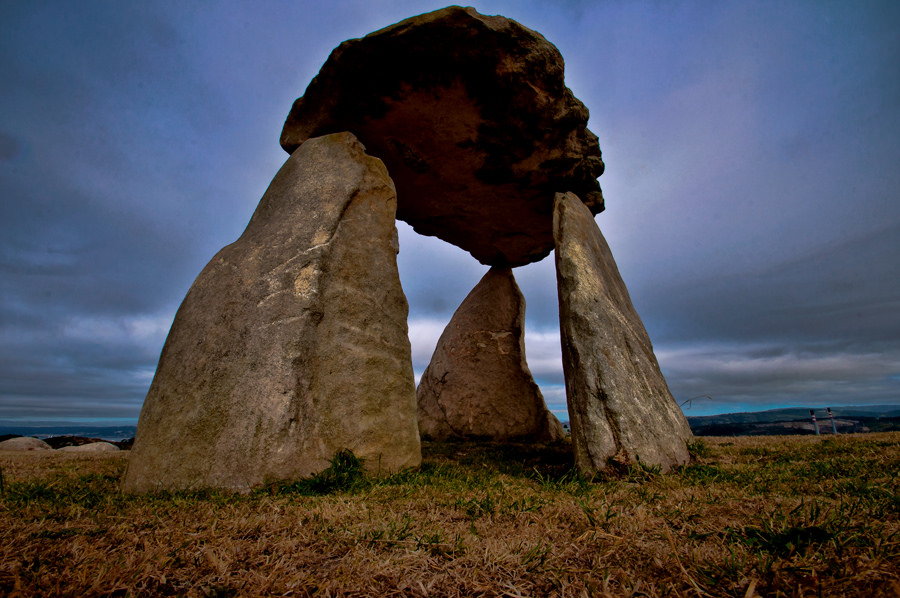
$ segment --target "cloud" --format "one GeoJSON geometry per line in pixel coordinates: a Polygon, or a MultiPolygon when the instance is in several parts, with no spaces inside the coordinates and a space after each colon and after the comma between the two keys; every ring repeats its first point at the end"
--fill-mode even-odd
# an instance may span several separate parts
{"type": "Polygon", "coordinates": [[[448,322],[441,319],[415,318],[408,321],[413,366],[418,380],[430,362],[438,341],[448,322]]]}
{"type": "Polygon", "coordinates": [[[48,324],[4,321],[0,331],[0,420],[24,418],[47,419],[67,417],[136,417],[153,375],[161,347],[174,314],[166,313],[153,316],[75,316],[48,324]]]}
{"type": "Polygon", "coordinates": [[[400,245],[398,257],[398,267],[402,284],[409,303],[411,320],[418,317],[440,314],[448,320],[450,316],[488,270],[487,266],[480,264],[468,253],[459,248],[433,237],[422,236],[415,232],[412,227],[401,221],[397,221],[400,245]]]}
{"type": "MultiPolygon", "coordinates": [[[[601,179],[608,210],[597,217],[678,399],[710,394],[722,409],[763,407],[796,400],[845,402],[900,399],[896,358],[900,345],[900,202],[895,201],[900,182],[900,79],[895,74],[900,48],[900,4],[761,5],[727,1],[711,6],[680,3],[588,2],[547,3],[489,0],[481,12],[513,16],[557,44],[567,61],[567,82],[592,111],[590,126],[599,137],[608,169],[601,179]]],[[[393,3],[351,2],[197,6],[159,2],[105,4],[54,2],[0,4],[0,197],[0,415],[137,413],[174,312],[195,277],[218,249],[236,239],[286,155],[276,142],[287,111],[338,43],[442,5],[409,0],[393,3]]],[[[447,321],[487,269],[461,250],[400,224],[399,268],[409,305],[414,367],[421,374],[447,321]]],[[[549,402],[564,406],[553,257],[514,271],[526,299],[526,357],[549,402]]]]}
{"type": "Polygon", "coordinates": [[[900,369],[900,349],[896,348],[880,351],[869,348],[838,347],[823,345],[800,346],[788,349],[781,345],[742,343],[713,343],[658,347],[656,353],[670,387],[679,402],[692,400],[685,412],[690,416],[725,410],[772,407],[788,405],[807,406],[825,406],[850,403],[870,405],[898,400],[896,377],[900,369]]]}
{"type": "Polygon", "coordinates": [[[559,385],[563,384],[562,357],[559,331],[553,332],[533,332],[526,329],[525,338],[527,363],[532,374],[538,384],[542,386],[559,385]]]}
{"type": "Polygon", "coordinates": [[[888,223],[883,226],[841,241],[826,240],[819,247],[800,255],[791,255],[782,260],[715,276],[692,275],[679,282],[666,282],[652,290],[643,288],[637,305],[640,312],[651,314],[645,322],[658,343],[721,338],[739,339],[749,342],[764,340],[791,343],[795,340],[838,341],[842,339],[859,343],[895,343],[900,336],[900,321],[890,316],[900,307],[900,263],[886,256],[900,255],[900,223],[888,223]]]}
{"type": "Polygon", "coordinates": [[[108,343],[106,344],[119,343],[139,345],[153,345],[162,344],[168,332],[173,318],[172,314],[166,314],[153,317],[145,315],[122,317],[74,317],[64,324],[61,331],[62,338],[83,342],[108,343]]]}
{"type": "Polygon", "coordinates": [[[568,413],[567,402],[564,385],[552,385],[542,384],[541,391],[548,409],[561,421],[568,421],[569,418],[568,413]]]}

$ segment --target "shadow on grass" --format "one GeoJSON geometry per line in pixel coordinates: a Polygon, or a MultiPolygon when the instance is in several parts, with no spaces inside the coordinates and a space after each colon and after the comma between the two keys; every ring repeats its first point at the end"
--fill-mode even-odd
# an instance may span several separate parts
{"type": "Polygon", "coordinates": [[[481,441],[470,440],[457,442],[442,442],[422,441],[423,464],[437,464],[452,463],[465,467],[477,468],[514,477],[533,477],[536,472],[546,478],[560,478],[569,474],[574,468],[574,460],[571,444],[567,442],[558,442],[549,444],[481,441]]]}
{"type": "Polygon", "coordinates": [[[436,442],[424,441],[422,445],[423,461],[421,468],[407,470],[384,477],[374,477],[367,474],[364,461],[349,451],[339,451],[332,459],[328,468],[310,477],[294,481],[279,481],[268,484],[256,492],[274,495],[321,496],[330,494],[363,492],[379,485],[384,486],[460,485],[465,486],[478,485],[487,480],[493,480],[497,474],[538,480],[542,484],[587,484],[591,480],[584,479],[575,472],[571,446],[567,443],[542,444],[506,443],[482,441],[436,442]]]}

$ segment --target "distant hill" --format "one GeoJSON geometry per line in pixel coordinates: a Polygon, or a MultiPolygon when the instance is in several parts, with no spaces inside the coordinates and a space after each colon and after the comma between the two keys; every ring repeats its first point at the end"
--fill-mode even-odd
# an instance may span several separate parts
{"type": "MultiPolygon", "coordinates": [[[[745,412],[706,416],[688,416],[687,420],[694,434],[698,436],[728,436],[814,434],[815,430],[811,421],[808,408],[785,408],[758,412],[745,412]]],[[[43,438],[62,436],[70,436],[117,441],[134,438],[137,425],[102,426],[56,422],[51,424],[37,425],[21,425],[0,423],[0,436],[33,436],[43,438]]],[[[875,405],[871,406],[850,406],[832,407],[838,433],[852,433],[900,430],[900,405],[875,405]]],[[[832,434],[831,423],[824,408],[815,408],[821,434],[832,434]]]]}
{"type": "Polygon", "coordinates": [[[136,426],[95,426],[79,424],[68,424],[60,421],[60,423],[36,426],[8,424],[0,424],[0,436],[32,436],[42,438],[61,436],[69,436],[89,438],[96,438],[105,440],[118,441],[135,437],[136,426]]]}
{"type": "MultiPolygon", "coordinates": [[[[788,435],[797,434],[815,434],[815,427],[810,417],[809,408],[785,408],[758,412],[746,412],[707,416],[688,416],[688,421],[694,434],[700,436],[788,435]]],[[[876,405],[874,406],[852,406],[832,407],[834,423],[838,433],[861,433],[866,432],[900,430],[900,405],[876,405]]],[[[825,408],[815,408],[820,434],[833,434],[832,425],[825,408]]]]}

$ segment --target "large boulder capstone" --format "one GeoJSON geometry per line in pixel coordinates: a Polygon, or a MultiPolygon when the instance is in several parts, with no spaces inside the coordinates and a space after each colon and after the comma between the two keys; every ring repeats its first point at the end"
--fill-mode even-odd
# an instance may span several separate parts
{"type": "Polygon", "coordinates": [[[505,441],[513,439],[551,441],[565,437],[562,426],[547,408],[542,395],[527,366],[523,334],[525,302],[510,269],[494,267],[490,269],[457,309],[439,340],[431,361],[420,381],[417,392],[420,431],[423,436],[436,440],[475,438],[505,441]]]}
{"type": "Polygon", "coordinates": [[[572,193],[559,193],[555,199],[554,227],[563,363],[576,466],[588,474],[605,469],[610,459],[660,466],[664,471],[688,461],[687,441],[693,437],[687,421],[671,394],[656,360],[650,339],[632,303],[609,248],[589,209],[572,193]]]}
{"type": "Polygon", "coordinates": [[[569,190],[581,196],[594,215],[603,209],[603,197],[596,179],[604,170],[597,137],[587,129],[588,111],[564,84],[564,63],[559,51],[540,34],[502,16],[483,16],[473,9],[453,6],[406,20],[337,47],[289,113],[281,137],[282,148],[291,153],[308,138],[341,131],[352,131],[365,145],[370,154],[383,159],[397,187],[399,217],[423,235],[436,236],[468,251],[484,264],[517,266],[540,260],[553,250],[552,215],[554,193],[569,190]]]}
{"type": "Polygon", "coordinates": [[[309,140],[293,153],[272,181],[241,238],[218,253],[196,279],[176,315],[142,411],[123,488],[133,491],[211,487],[243,491],[271,480],[300,478],[324,469],[337,450],[348,449],[364,459],[368,469],[389,472],[421,463],[414,381],[406,320],[409,309],[397,273],[396,191],[381,161],[366,154],[363,146],[348,132],[309,140]]]}

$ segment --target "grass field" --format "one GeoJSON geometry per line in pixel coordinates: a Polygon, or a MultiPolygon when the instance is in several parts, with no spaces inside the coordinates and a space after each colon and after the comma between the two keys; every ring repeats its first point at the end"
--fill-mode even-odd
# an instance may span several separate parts
{"type": "Polygon", "coordinates": [[[173,595],[202,596],[288,595],[353,596],[900,596],[900,432],[853,436],[710,438],[692,444],[694,463],[668,475],[641,466],[590,481],[573,473],[567,445],[538,447],[485,444],[424,444],[425,463],[420,470],[372,481],[360,477],[354,458],[338,458],[329,472],[301,483],[275,485],[244,496],[204,491],[148,496],[124,495],[117,490],[127,455],[0,453],[3,487],[0,496],[0,595],[42,596],[173,595]]]}

